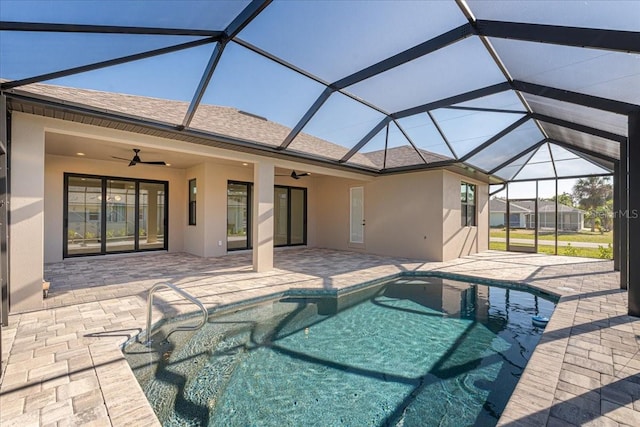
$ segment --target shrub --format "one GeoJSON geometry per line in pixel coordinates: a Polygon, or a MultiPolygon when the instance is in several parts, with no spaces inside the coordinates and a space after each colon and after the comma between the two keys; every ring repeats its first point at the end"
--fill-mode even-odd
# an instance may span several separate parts
{"type": "Polygon", "coordinates": [[[571,243],[567,243],[567,245],[564,249],[564,255],[571,256],[576,256],[578,255],[577,250],[575,247],[571,246],[571,243]]]}
{"type": "Polygon", "coordinates": [[[613,257],[613,252],[611,243],[608,243],[607,247],[605,247],[601,245],[598,246],[599,254],[599,258],[604,259],[612,259],[613,257]]]}

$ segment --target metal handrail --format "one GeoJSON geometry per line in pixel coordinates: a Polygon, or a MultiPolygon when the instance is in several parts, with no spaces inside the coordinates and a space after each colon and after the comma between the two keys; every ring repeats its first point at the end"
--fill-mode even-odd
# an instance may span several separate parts
{"type": "Polygon", "coordinates": [[[152,333],[151,326],[153,296],[156,290],[163,287],[166,287],[171,289],[186,299],[198,306],[203,313],[203,317],[200,324],[188,326],[179,326],[170,332],[181,331],[191,331],[200,329],[208,322],[208,312],[202,303],[196,298],[174,285],[168,282],[158,282],[150,288],[147,303],[147,312],[146,329],[147,333],[145,345],[150,346],[152,342],[151,337],[152,333]]]}

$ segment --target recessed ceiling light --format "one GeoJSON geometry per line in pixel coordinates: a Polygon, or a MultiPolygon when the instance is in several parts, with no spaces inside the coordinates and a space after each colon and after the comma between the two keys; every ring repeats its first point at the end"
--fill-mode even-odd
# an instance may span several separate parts
{"type": "Polygon", "coordinates": [[[85,156],[85,153],[79,152],[77,152],[76,155],[81,156],[85,156]]]}
{"type": "Polygon", "coordinates": [[[166,163],[165,166],[171,166],[171,163],[166,163]]]}
{"type": "Polygon", "coordinates": [[[248,166],[248,163],[242,163],[243,166],[248,166]]]}

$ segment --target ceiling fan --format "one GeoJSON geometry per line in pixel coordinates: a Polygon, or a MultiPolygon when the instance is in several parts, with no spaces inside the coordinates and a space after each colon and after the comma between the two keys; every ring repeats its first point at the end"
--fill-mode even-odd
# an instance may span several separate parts
{"type": "Polygon", "coordinates": [[[288,176],[296,180],[300,179],[302,177],[311,175],[312,174],[307,172],[301,173],[297,173],[294,169],[290,175],[274,175],[277,176],[288,176]]]}
{"type": "Polygon", "coordinates": [[[137,164],[161,165],[165,165],[167,164],[163,161],[141,161],[140,157],[139,156],[140,149],[133,149],[134,153],[133,159],[129,159],[113,156],[110,157],[121,160],[129,161],[129,165],[127,166],[134,166],[137,164]]]}

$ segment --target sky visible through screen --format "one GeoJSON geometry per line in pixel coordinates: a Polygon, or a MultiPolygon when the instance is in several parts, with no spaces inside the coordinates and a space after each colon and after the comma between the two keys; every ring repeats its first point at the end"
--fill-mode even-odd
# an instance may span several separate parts
{"type": "MultiPolygon", "coordinates": [[[[365,1],[305,2],[273,2],[239,34],[240,38],[282,58],[330,83],[468,22],[454,2],[376,2],[374,7],[365,1]],[[424,25],[424,16],[429,16],[432,25],[424,25]],[[403,22],[403,31],[397,31],[396,22],[403,22]]],[[[156,2],[138,0],[120,1],[84,0],[1,0],[0,21],[17,21],[224,30],[250,1],[167,0],[156,2]]],[[[201,103],[233,107],[293,128],[326,87],[232,41],[226,46],[201,103]]],[[[346,90],[395,111],[503,81],[503,76],[483,48],[476,50],[479,40],[470,36],[432,53],[350,86],[346,90]],[[415,64],[443,54],[443,60],[422,69],[415,64]],[[463,78],[454,78],[461,69],[474,71],[463,78]],[[472,55],[483,56],[471,61],[472,55]]],[[[0,79],[20,79],[201,39],[193,36],[169,36],[28,32],[2,31],[0,35],[0,79]]],[[[180,101],[190,103],[216,46],[211,44],[44,82],[57,85],[180,101]]],[[[511,90],[467,102],[462,105],[512,110],[508,113],[439,109],[431,112],[459,158],[519,119],[527,111],[511,90]]],[[[351,149],[385,116],[380,113],[335,91],[302,131],[351,149]]],[[[544,138],[530,120],[470,160],[470,164],[488,170],[544,138]],[[532,126],[534,130],[524,137],[517,133],[532,126]]],[[[426,113],[398,120],[418,148],[453,157],[426,113]]],[[[409,145],[408,141],[393,124],[390,130],[389,148],[409,145]]],[[[384,149],[384,129],[360,150],[367,152],[384,149]]],[[[559,192],[571,192],[572,184],[563,185],[559,192]]]]}

